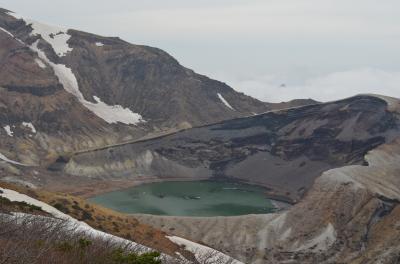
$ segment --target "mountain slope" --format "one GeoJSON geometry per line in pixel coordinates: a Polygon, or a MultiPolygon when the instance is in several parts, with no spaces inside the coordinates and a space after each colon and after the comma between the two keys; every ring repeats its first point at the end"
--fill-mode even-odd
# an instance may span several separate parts
{"type": "Polygon", "coordinates": [[[372,96],[358,96],[334,102],[271,112],[251,117],[231,120],[216,124],[192,129],[151,140],[75,154],[63,169],[67,173],[82,177],[96,177],[106,179],[142,180],[151,179],[200,179],[209,178],[234,179],[263,185],[271,189],[271,194],[292,201],[300,199],[321,173],[329,169],[354,164],[363,164],[365,154],[370,150],[390,140],[399,133],[399,121],[396,114],[387,110],[387,103],[382,99],[372,96]]]}
{"type": "MultiPolygon", "coordinates": [[[[45,163],[56,155],[138,139],[146,135],[157,134],[249,115],[266,111],[273,108],[285,107],[292,103],[274,104],[264,103],[236,91],[225,84],[195,73],[179,64],[175,59],[160,49],[144,46],[130,44],[118,38],[103,37],[75,30],[51,26],[18,16],[4,9],[0,9],[0,106],[2,110],[0,116],[0,125],[5,129],[0,132],[0,137],[4,139],[1,149],[14,158],[29,164],[45,163]],[[28,123],[35,128],[34,133],[21,124],[28,123]]],[[[315,101],[304,100],[299,103],[309,104],[315,101]]]]}
{"type": "Polygon", "coordinates": [[[246,263],[304,263],[317,264],[326,263],[373,264],[378,263],[387,264],[398,263],[398,257],[400,253],[400,183],[399,178],[400,168],[399,163],[400,143],[399,136],[396,140],[372,150],[365,158],[369,166],[353,165],[327,171],[317,178],[305,197],[297,204],[283,212],[265,215],[253,215],[233,217],[193,218],[166,217],[156,216],[137,216],[140,221],[165,230],[173,230],[173,234],[202,242],[223,252],[229,252],[229,254],[246,263]]]}
{"type": "Polygon", "coordinates": [[[141,182],[161,180],[189,180],[209,178],[224,180],[238,180],[263,185],[269,188],[268,194],[272,198],[295,204],[285,211],[276,214],[205,218],[149,216],[145,215],[137,216],[139,220],[173,234],[206,244],[247,263],[378,263],[393,263],[400,251],[398,235],[399,218],[400,184],[399,179],[400,99],[371,95],[360,95],[351,98],[323,104],[274,111],[256,116],[231,120],[212,125],[192,129],[150,140],[76,154],[62,167],[64,172],[83,179],[87,177],[110,180],[121,179],[141,182]]]}

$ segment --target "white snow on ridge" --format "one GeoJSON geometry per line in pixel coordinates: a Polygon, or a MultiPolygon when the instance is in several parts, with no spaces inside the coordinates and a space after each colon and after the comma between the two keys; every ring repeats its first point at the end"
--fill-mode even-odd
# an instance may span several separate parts
{"type": "Polygon", "coordinates": [[[10,159],[9,159],[4,155],[0,153],[0,160],[2,160],[9,163],[16,165],[26,166],[28,166],[19,162],[15,161],[14,161],[10,159]]]}
{"type": "Polygon", "coordinates": [[[8,136],[13,137],[13,131],[12,131],[10,126],[8,125],[7,125],[3,127],[6,132],[8,136]]]}
{"type": "Polygon", "coordinates": [[[95,45],[99,47],[105,46],[104,45],[104,44],[100,42],[96,42],[95,45]]]}
{"type": "Polygon", "coordinates": [[[56,64],[50,61],[47,57],[45,53],[38,48],[38,41],[34,42],[30,48],[38,53],[40,59],[44,61],[52,67],[56,75],[66,91],[72,94],[87,108],[99,117],[105,121],[109,123],[115,123],[120,122],[126,124],[136,124],[143,121],[141,115],[133,112],[128,108],[123,108],[122,106],[118,105],[111,106],[104,103],[96,96],[93,97],[97,103],[93,103],[86,100],[81,92],[80,92],[77,80],[71,69],[62,64],[56,64]]]}
{"type": "Polygon", "coordinates": [[[28,128],[33,132],[31,133],[35,133],[37,132],[35,128],[32,123],[28,122],[23,122],[22,125],[28,128]]]}
{"type": "Polygon", "coordinates": [[[235,110],[225,99],[220,93],[217,93],[217,94],[219,98],[225,105],[226,106],[231,109],[234,110],[235,110]]]}
{"type": "Polygon", "coordinates": [[[185,250],[192,252],[195,256],[197,260],[201,261],[205,258],[208,264],[209,263],[224,263],[239,264],[243,264],[243,263],[221,252],[216,250],[199,244],[185,239],[180,237],[174,236],[168,236],[166,237],[174,243],[185,247],[185,250]]]}
{"type": "Polygon", "coordinates": [[[30,35],[40,35],[44,40],[50,44],[58,56],[65,56],[68,52],[72,51],[67,42],[71,37],[71,35],[67,34],[68,29],[64,29],[59,27],[51,26],[34,21],[35,20],[25,19],[26,24],[30,24],[33,30],[30,35]]]}

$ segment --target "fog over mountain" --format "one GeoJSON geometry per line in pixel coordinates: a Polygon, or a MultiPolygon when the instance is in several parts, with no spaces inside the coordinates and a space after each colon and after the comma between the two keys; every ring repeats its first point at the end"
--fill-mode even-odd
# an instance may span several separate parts
{"type": "Polygon", "coordinates": [[[119,0],[110,2],[86,1],[59,1],[56,5],[50,0],[31,1],[25,0],[1,0],[0,5],[38,20],[57,25],[62,24],[70,28],[76,28],[108,36],[118,36],[130,42],[155,46],[164,49],[175,57],[184,65],[209,76],[226,82],[234,88],[265,101],[276,102],[298,98],[312,98],[322,101],[334,100],[359,93],[377,93],[400,97],[400,90],[397,84],[400,79],[400,66],[396,63],[400,58],[400,53],[396,50],[400,43],[400,28],[396,26],[400,21],[396,11],[400,9],[400,2],[393,0],[382,1],[372,0],[361,1],[327,0],[322,1],[312,0],[253,0],[185,1],[181,0],[163,1],[159,0],[145,1],[137,1],[119,0]]]}

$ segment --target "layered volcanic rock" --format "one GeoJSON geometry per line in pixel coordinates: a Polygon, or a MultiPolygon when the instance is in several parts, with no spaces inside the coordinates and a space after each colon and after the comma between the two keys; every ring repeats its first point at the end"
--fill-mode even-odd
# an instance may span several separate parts
{"type": "Polygon", "coordinates": [[[400,148],[400,100],[381,96],[360,95],[348,99],[322,104],[271,112],[251,117],[232,120],[208,126],[188,130],[156,139],[78,154],[65,165],[64,171],[84,178],[88,176],[106,179],[136,179],[153,181],[176,179],[185,180],[201,179],[211,177],[223,180],[239,180],[269,187],[271,197],[296,203],[293,207],[280,213],[248,216],[200,218],[192,217],[169,217],[141,215],[137,216],[141,221],[182,237],[209,245],[246,263],[395,263],[400,252],[399,239],[400,168],[399,164],[400,148]]]}
{"type": "Polygon", "coordinates": [[[233,217],[193,218],[150,216],[137,216],[139,220],[173,233],[196,241],[200,241],[229,254],[247,263],[352,263],[356,264],[365,263],[372,264],[377,263],[388,264],[397,263],[400,252],[400,137],[395,140],[372,150],[365,158],[369,165],[365,166],[357,165],[347,166],[325,172],[315,182],[303,200],[286,211],[279,213],[264,215],[253,215],[233,217]]]}
{"type": "Polygon", "coordinates": [[[399,133],[399,121],[396,113],[387,110],[387,103],[378,97],[361,95],[340,101],[270,112],[255,116],[227,121],[217,124],[196,128],[151,140],[76,154],[64,168],[65,172],[75,175],[114,179],[154,178],[165,179],[200,179],[209,178],[238,180],[262,185],[271,188],[271,195],[293,201],[299,200],[322,172],[332,168],[365,163],[364,156],[368,151],[390,140],[399,133]]]}
{"type": "MultiPolygon", "coordinates": [[[[188,218],[153,216],[138,216],[139,220],[173,233],[196,241],[200,241],[227,253],[247,263],[386,263],[397,263],[400,252],[400,143],[400,133],[398,123],[400,115],[400,100],[386,97],[373,98],[368,96],[360,96],[324,105],[323,108],[331,110],[340,105],[348,112],[353,107],[361,109],[364,101],[371,111],[364,109],[365,114],[359,114],[356,120],[350,118],[351,122],[344,122],[349,126],[345,126],[334,136],[342,141],[349,140],[353,134],[360,140],[370,141],[366,138],[378,136],[385,138],[384,143],[376,147],[374,142],[364,154],[355,149],[356,155],[345,155],[352,165],[341,166],[325,171],[315,179],[300,202],[284,212],[266,215],[254,215],[234,217],[188,218]],[[381,118],[375,119],[373,112],[378,114],[381,118]],[[385,119],[386,114],[391,118],[385,119]]],[[[297,167],[292,167],[292,172],[299,179],[304,177],[304,173],[298,173],[297,167]]],[[[266,166],[263,175],[269,175],[269,170],[266,166]]],[[[341,116],[336,112],[335,117],[341,116]]],[[[328,146],[332,150],[332,145],[328,146]]]]}

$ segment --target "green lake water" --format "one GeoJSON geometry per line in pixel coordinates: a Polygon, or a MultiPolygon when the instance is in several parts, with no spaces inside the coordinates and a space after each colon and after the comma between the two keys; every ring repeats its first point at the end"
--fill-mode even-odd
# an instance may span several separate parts
{"type": "Polygon", "coordinates": [[[125,213],[140,213],[158,215],[183,216],[229,216],[251,214],[261,214],[273,212],[274,207],[269,199],[265,195],[265,189],[260,187],[236,183],[226,183],[211,181],[195,181],[193,182],[168,182],[145,184],[127,189],[104,194],[88,199],[92,202],[125,213]]]}

